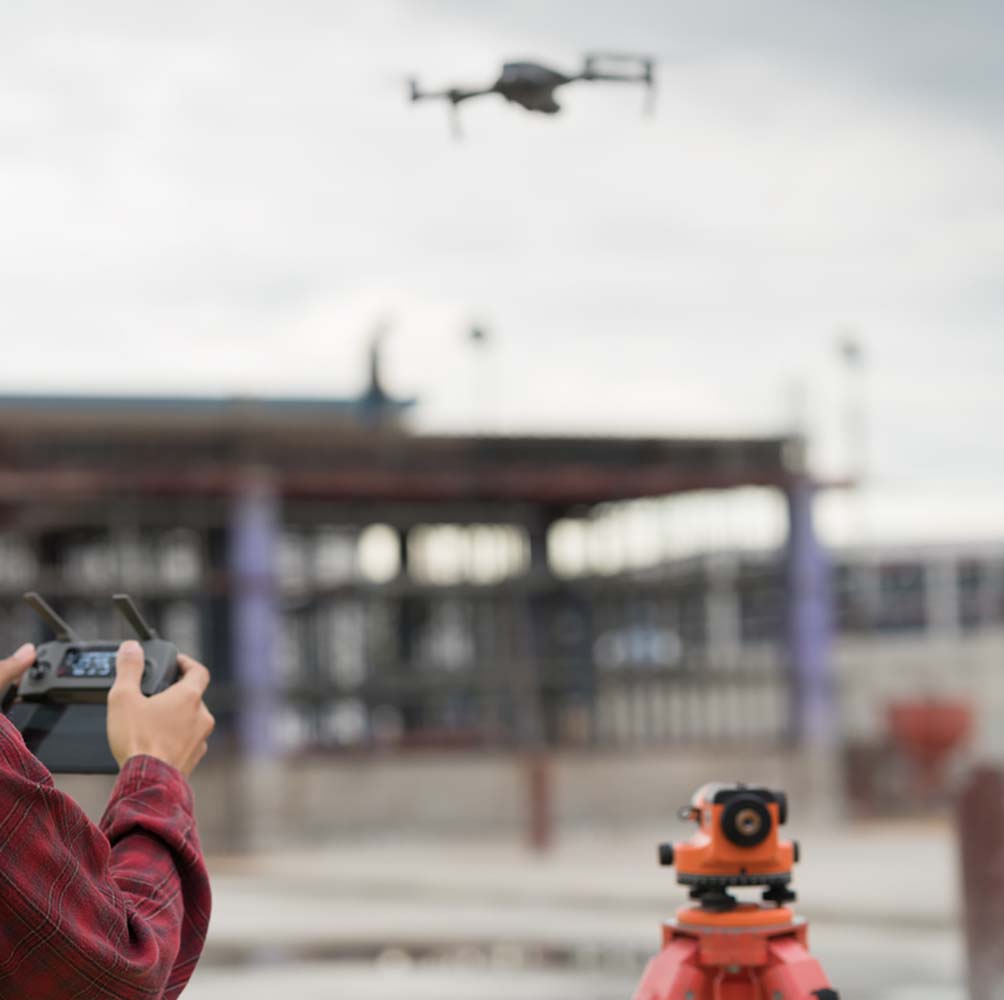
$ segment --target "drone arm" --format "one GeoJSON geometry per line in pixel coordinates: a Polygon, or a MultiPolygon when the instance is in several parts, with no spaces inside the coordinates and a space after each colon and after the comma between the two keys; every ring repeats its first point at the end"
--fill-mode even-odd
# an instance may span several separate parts
{"type": "Polygon", "coordinates": [[[598,81],[629,82],[646,82],[647,78],[643,75],[638,74],[620,73],[603,72],[592,70],[585,70],[574,78],[575,80],[598,81]]]}
{"type": "Polygon", "coordinates": [[[633,74],[629,73],[603,72],[592,70],[586,70],[572,78],[576,80],[639,83],[652,84],[651,75],[645,72],[633,74]]]}
{"type": "Polygon", "coordinates": [[[445,96],[455,105],[473,98],[497,92],[494,86],[487,88],[463,90],[456,89],[446,92],[445,96]]]}
{"type": "Polygon", "coordinates": [[[432,99],[439,99],[446,100],[455,105],[472,98],[496,92],[494,88],[471,89],[463,90],[458,88],[436,91],[422,91],[413,83],[411,93],[411,101],[418,101],[432,99]]]}
{"type": "Polygon", "coordinates": [[[457,107],[462,102],[473,98],[497,92],[497,86],[486,88],[464,90],[457,88],[439,91],[421,91],[416,82],[411,81],[411,98],[412,102],[428,99],[441,99],[449,102],[451,133],[455,139],[462,139],[462,132],[457,107]]]}

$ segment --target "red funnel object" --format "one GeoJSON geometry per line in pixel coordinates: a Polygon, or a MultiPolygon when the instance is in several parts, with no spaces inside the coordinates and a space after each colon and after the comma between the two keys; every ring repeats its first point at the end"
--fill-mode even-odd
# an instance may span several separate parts
{"type": "Polygon", "coordinates": [[[966,701],[938,698],[928,698],[922,700],[898,701],[887,705],[887,720],[894,741],[917,770],[923,793],[928,794],[941,790],[944,767],[952,752],[966,743],[972,731],[973,715],[972,704],[966,701]]]}

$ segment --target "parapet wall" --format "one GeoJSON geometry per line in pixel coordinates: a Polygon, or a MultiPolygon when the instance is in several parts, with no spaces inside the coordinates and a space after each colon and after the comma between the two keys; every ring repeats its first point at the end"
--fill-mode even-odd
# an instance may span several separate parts
{"type": "MultiPolygon", "coordinates": [[[[524,836],[528,824],[529,790],[527,758],[510,754],[415,753],[351,758],[335,756],[285,760],[264,767],[219,760],[207,763],[196,774],[194,782],[200,828],[206,849],[215,852],[350,838],[417,836],[524,836]]],[[[698,785],[710,780],[742,780],[785,788],[806,814],[823,791],[818,772],[814,776],[810,757],[790,751],[737,749],[710,752],[680,751],[556,754],[549,757],[555,830],[589,827],[611,828],[669,823],[675,810],[685,803],[698,785]]],[[[112,780],[65,776],[58,782],[94,816],[99,816],[112,780]]]]}

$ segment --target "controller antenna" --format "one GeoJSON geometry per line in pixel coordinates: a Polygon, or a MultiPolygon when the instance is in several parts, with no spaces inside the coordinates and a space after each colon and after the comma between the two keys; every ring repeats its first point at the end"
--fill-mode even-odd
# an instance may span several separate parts
{"type": "Polygon", "coordinates": [[[80,637],[72,628],[37,592],[29,592],[23,595],[24,599],[35,612],[46,622],[56,635],[57,640],[61,642],[71,642],[80,641],[80,637]]]}
{"type": "Polygon", "coordinates": [[[158,632],[144,619],[132,599],[127,594],[114,594],[112,600],[117,609],[132,627],[142,642],[159,638],[158,632]]]}

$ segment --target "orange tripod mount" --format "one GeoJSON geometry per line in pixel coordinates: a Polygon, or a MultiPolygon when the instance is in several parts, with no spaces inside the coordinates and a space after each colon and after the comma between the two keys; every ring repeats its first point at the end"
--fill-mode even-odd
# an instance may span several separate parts
{"type": "Polygon", "coordinates": [[[699,829],[687,843],[660,846],[660,863],[677,865],[678,881],[689,887],[693,905],[683,907],[662,927],[662,949],[648,964],[633,1000],[839,1000],[818,962],[808,951],[807,923],[787,905],[796,897],[788,888],[792,865],[798,858],[798,844],[779,840],[778,827],[786,821],[787,805],[783,794],[745,785],[703,785],[680,816],[698,822],[699,829]],[[748,886],[766,886],[761,902],[739,902],[727,889],[748,886]]]}

